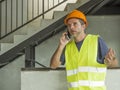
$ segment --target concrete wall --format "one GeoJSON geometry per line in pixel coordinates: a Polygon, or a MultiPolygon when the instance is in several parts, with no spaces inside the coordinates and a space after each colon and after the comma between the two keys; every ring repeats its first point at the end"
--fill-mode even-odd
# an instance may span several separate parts
{"type": "MultiPolygon", "coordinates": [[[[47,70],[43,71],[40,70],[36,71],[29,71],[25,70],[27,71],[22,71],[21,74],[21,90],[67,90],[67,86],[66,75],[65,70],[52,70],[48,71],[50,70],[46,71],[47,70]]],[[[119,90],[120,84],[120,80],[118,79],[120,74],[120,69],[115,70],[113,69],[109,69],[107,72],[106,80],[106,84],[107,90],[119,90]]]]}
{"type": "Polygon", "coordinates": [[[57,71],[56,69],[56,71],[52,70],[48,71],[50,70],[41,71],[37,70],[39,71],[22,71],[21,74],[21,90],[67,90],[67,84],[65,76],[66,76],[65,73],[65,71],[61,70],[57,71]]]}
{"type": "Polygon", "coordinates": [[[21,67],[24,67],[24,57],[25,59],[24,55],[20,57],[15,61],[4,67],[0,69],[0,90],[21,90],[21,67]]]}
{"type": "Polygon", "coordinates": [[[102,16],[89,16],[87,17],[88,21],[88,27],[86,31],[87,33],[96,34],[100,35],[106,43],[108,47],[109,48],[113,48],[116,53],[116,56],[119,61],[119,67],[120,65],[120,46],[119,48],[120,44],[120,40],[119,42],[120,34],[119,36],[120,30],[120,15],[116,16],[110,15],[107,16],[106,15],[102,16]]]}

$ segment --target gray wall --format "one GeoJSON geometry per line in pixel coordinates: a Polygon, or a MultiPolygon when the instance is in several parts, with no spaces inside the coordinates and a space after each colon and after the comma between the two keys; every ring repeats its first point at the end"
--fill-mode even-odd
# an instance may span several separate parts
{"type": "Polygon", "coordinates": [[[119,16],[115,16],[109,15],[111,16],[107,15],[109,16],[88,16],[87,18],[89,22],[88,23],[88,27],[86,31],[89,33],[95,34],[99,34],[104,40],[106,43],[108,47],[109,48],[113,48],[115,50],[117,59],[119,60],[119,67],[120,65],[120,39],[119,41],[120,35],[119,36],[120,32],[120,14],[119,16]]]}
{"type": "MultiPolygon", "coordinates": [[[[44,71],[37,70],[39,71],[22,71],[21,74],[21,90],[67,90],[67,86],[66,77],[65,78],[66,74],[64,70],[58,70],[60,71],[56,70],[44,71]]],[[[107,90],[119,90],[120,84],[120,80],[118,79],[120,74],[120,70],[119,69],[115,70],[114,69],[110,69],[107,71],[106,84],[107,90]]]]}
{"type": "Polygon", "coordinates": [[[41,71],[37,70],[39,71],[22,71],[21,74],[21,90],[67,90],[67,85],[65,75],[66,77],[65,73],[66,72],[62,70],[61,72],[61,70],[57,71],[52,70],[48,71],[44,70],[46,71],[41,71]]]}
{"type": "Polygon", "coordinates": [[[20,87],[21,83],[21,67],[24,67],[24,57],[25,59],[24,55],[20,57],[15,61],[4,67],[0,69],[0,90],[21,90],[21,85],[20,87]]]}

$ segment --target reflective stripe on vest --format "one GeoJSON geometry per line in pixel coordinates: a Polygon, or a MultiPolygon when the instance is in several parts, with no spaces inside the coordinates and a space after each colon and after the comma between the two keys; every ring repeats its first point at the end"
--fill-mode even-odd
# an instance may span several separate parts
{"type": "Polygon", "coordinates": [[[78,69],[68,70],[67,71],[67,76],[73,75],[78,73],[81,72],[94,72],[103,73],[104,72],[105,73],[107,69],[105,68],[101,68],[86,66],[88,67],[82,67],[84,66],[80,67],[79,65],[78,69]]]}
{"type": "Polygon", "coordinates": [[[105,86],[105,83],[102,81],[91,81],[83,80],[79,80],[81,81],[69,83],[69,87],[74,87],[85,86],[89,86],[92,87],[90,86],[94,87],[105,86]]]}

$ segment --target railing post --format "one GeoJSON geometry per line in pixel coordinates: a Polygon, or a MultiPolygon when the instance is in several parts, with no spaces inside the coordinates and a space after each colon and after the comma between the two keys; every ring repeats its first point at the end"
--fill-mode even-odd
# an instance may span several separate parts
{"type": "Polygon", "coordinates": [[[16,0],[16,29],[18,26],[18,0],[16,0]]]}
{"type": "Polygon", "coordinates": [[[43,5],[42,9],[42,13],[43,13],[42,17],[44,20],[44,13],[45,15],[44,10],[44,0],[42,0],[42,5],[43,3],[42,7],[43,5]]]}
{"type": "Polygon", "coordinates": [[[7,0],[5,2],[5,9],[6,7],[5,12],[6,12],[5,15],[5,34],[7,34],[7,29],[8,25],[6,24],[8,24],[7,19],[7,12],[8,14],[7,9],[7,0]]]}
{"type": "Polygon", "coordinates": [[[34,0],[32,0],[32,20],[34,17],[34,0]]]}
{"type": "Polygon", "coordinates": [[[2,12],[1,14],[2,7],[1,9],[1,2],[0,5],[0,39],[1,37],[1,23],[2,25],[1,20],[2,14],[1,16],[2,12]]]}
{"type": "Polygon", "coordinates": [[[29,46],[25,48],[25,67],[28,68],[34,68],[35,66],[35,47],[33,46],[29,46]]]}
{"type": "Polygon", "coordinates": [[[13,4],[13,0],[11,0],[11,33],[12,31],[12,27],[13,19],[12,21],[13,13],[13,9],[12,8],[13,4]]]}

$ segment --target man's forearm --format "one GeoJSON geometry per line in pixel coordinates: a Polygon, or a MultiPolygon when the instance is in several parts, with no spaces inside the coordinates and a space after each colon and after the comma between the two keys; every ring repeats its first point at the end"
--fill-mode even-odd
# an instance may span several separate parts
{"type": "Polygon", "coordinates": [[[51,59],[50,66],[50,67],[54,69],[60,66],[61,64],[60,58],[63,51],[64,47],[63,47],[59,45],[52,57],[51,59]]]}

